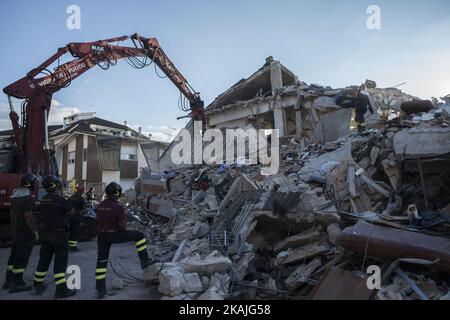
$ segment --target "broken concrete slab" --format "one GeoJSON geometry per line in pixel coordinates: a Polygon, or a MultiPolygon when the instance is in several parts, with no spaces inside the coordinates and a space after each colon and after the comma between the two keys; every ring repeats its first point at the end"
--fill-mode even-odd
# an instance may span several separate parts
{"type": "Polygon", "coordinates": [[[149,206],[148,208],[151,213],[162,216],[168,218],[172,217],[174,213],[173,207],[173,203],[170,201],[162,199],[152,198],[149,202],[149,206]]]}
{"type": "Polygon", "coordinates": [[[222,293],[225,297],[228,293],[228,290],[230,282],[230,276],[226,273],[218,273],[216,272],[210,279],[210,287],[215,287],[217,288],[219,293],[222,293]]]}
{"type": "Polygon", "coordinates": [[[224,300],[224,299],[223,295],[220,294],[217,288],[213,286],[214,287],[211,287],[201,295],[196,299],[198,300],[224,300]]]}
{"type": "Polygon", "coordinates": [[[196,300],[198,293],[184,293],[174,296],[164,296],[160,299],[163,300],[176,300],[176,301],[180,300],[184,301],[185,300],[189,301],[190,300],[196,300]]]}
{"type": "Polygon", "coordinates": [[[172,231],[172,232],[167,238],[167,239],[175,244],[181,243],[183,241],[192,237],[193,235],[194,230],[195,222],[194,220],[188,220],[183,222],[182,222],[175,227],[172,231]]]}
{"type": "Polygon", "coordinates": [[[302,261],[305,259],[311,258],[323,253],[328,252],[331,248],[325,244],[321,244],[318,242],[309,244],[298,248],[292,251],[285,259],[280,262],[281,265],[289,265],[297,263],[302,261]]]}
{"type": "Polygon", "coordinates": [[[347,172],[347,180],[349,191],[349,192],[352,197],[357,196],[356,186],[355,181],[355,167],[353,164],[349,164],[347,172]]]}
{"type": "Polygon", "coordinates": [[[231,260],[227,257],[222,256],[214,251],[213,253],[203,259],[201,259],[199,255],[192,257],[188,257],[179,262],[182,267],[188,272],[195,272],[204,275],[211,275],[217,272],[221,273],[226,272],[230,269],[232,264],[231,260]]]}
{"type": "Polygon", "coordinates": [[[358,170],[356,165],[353,160],[346,160],[336,166],[332,169],[327,177],[326,184],[327,190],[332,190],[336,197],[343,199],[351,197],[357,197],[361,192],[357,180],[359,179],[356,174],[358,172],[363,169],[359,168],[358,170]]]}
{"type": "Polygon", "coordinates": [[[445,154],[450,152],[450,127],[444,128],[434,127],[436,128],[415,128],[405,129],[396,133],[394,137],[394,142],[393,146],[395,154],[407,157],[425,157],[445,154]]]}
{"type": "Polygon", "coordinates": [[[335,223],[331,223],[333,224],[328,225],[327,229],[329,242],[334,245],[336,245],[337,241],[339,238],[342,232],[342,230],[339,224],[335,223]]]}
{"type": "Polygon", "coordinates": [[[386,174],[387,175],[391,185],[394,190],[396,189],[400,179],[401,175],[401,164],[396,162],[392,163],[390,162],[393,162],[387,159],[384,159],[382,162],[383,167],[386,174]]]}
{"type": "Polygon", "coordinates": [[[141,190],[141,192],[153,194],[161,194],[169,191],[168,188],[167,183],[166,181],[161,179],[157,180],[150,179],[146,179],[142,181],[141,190]]]}
{"type": "Polygon", "coordinates": [[[184,291],[185,287],[185,282],[183,273],[180,268],[170,268],[162,270],[159,274],[159,289],[158,287],[159,292],[165,295],[172,296],[179,295],[184,291]]]}
{"type": "Polygon", "coordinates": [[[209,233],[210,228],[209,224],[199,221],[197,221],[194,226],[192,231],[193,235],[194,236],[199,238],[204,236],[209,233]]]}
{"type": "Polygon", "coordinates": [[[112,278],[111,283],[111,288],[114,290],[120,290],[124,288],[125,286],[125,285],[122,279],[116,276],[112,278]]]}
{"type": "Polygon", "coordinates": [[[318,172],[314,172],[312,173],[310,178],[312,181],[316,181],[320,183],[326,183],[327,179],[327,178],[330,173],[335,167],[340,165],[340,162],[334,161],[329,161],[331,162],[327,162],[320,166],[320,168],[318,172]]]}
{"type": "Polygon", "coordinates": [[[351,159],[352,155],[351,154],[351,143],[347,143],[338,149],[332,152],[326,153],[318,157],[311,160],[303,166],[303,167],[299,172],[300,177],[307,182],[310,178],[312,173],[320,171],[320,167],[324,164],[328,162],[334,161],[341,162],[346,160],[351,159]]]}
{"type": "Polygon", "coordinates": [[[144,271],[143,272],[143,280],[146,281],[158,280],[159,278],[159,274],[165,264],[161,263],[155,263],[142,270],[144,271]]]}
{"type": "Polygon", "coordinates": [[[333,205],[329,207],[325,208],[321,211],[316,212],[315,219],[314,217],[314,222],[327,226],[334,223],[338,223],[342,220],[337,212],[337,208],[333,205]]]}
{"type": "Polygon", "coordinates": [[[370,154],[370,165],[373,166],[375,165],[376,161],[377,160],[381,150],[379,147],[375,146],[373,147],[372,148],[370,154]]]}
{"type": "Polygon", "coordinates": [[[365,157],[357,164],[365,170],[370,166],[371,159],[369,158],[371,157],[365,157]]]}
{"type": "Polygon", "coordinates": [[[206,291],[210,286],[210,278],[207,276],[201,275],[203,276],[200,276],[201,283],[202,285],[203,291],[206,291]]]}
{"type": "Polygon", "coordinates": [[[278,253],[285,250],[289,248],[295,248],[315,241],[319,239],[320,235],[321,234],[317,231],[306,231],[299,234],[290,237],[283,240],[279,242],[274,245],[274,253],[278,253]]]}
{"type": "Polygon", "coordinates": [[[247,274],[248,272],[249,267],[251,263],[255,257],[255,253],[253,250],[253,245],[252,245],[248,243],[245,243],[241,246],[240,251],[243,252],[235,265],[234,270],[234,275],[236,280],[238,281],[242,281],[247,274]]]}
{"type": "Polygon", "coordinates": [[[335,111],[327,113],[320,114],[320,120],[322,132],[322,138],[319,142],[324,143],[334,141],[342,137],[346,136],[349,132],[350,122],[351,118],[352,110],[348,109],[340,109],[335,111]]]}
{"type": "Polygon", "coordinates": [[[300,195],[300,199],[297,204],[296,208],[297,212],[314,213],[320,210],[321,207],[326,206],[329,202],[326,198],[322,196],[317,196],[316,192],[310,191],[308,190],[300,195]]]}
{"type": "Polygon", "coordinates": [[[185,275],[184,273],[184,278],[185,284],[184,291],[188,293],[195,292],[203,292],[203,288],[201,280],[198,274],[196,273],[186,273],[185,275]]]}
{"type": "Polygon", "coordinates": [[[177,262],[180,258],[181,257],[185,246],[187,241],[187,239],[184,239],[180,244],[173,258],[172,257],[172,262],[177,262]]]}
{"type": "Polygon", "coordinates": [[[361,175],[361,179],[373,190],[379,193],[385,197],[388,198],[390,198],[391,194],[392,193],[388,190],[384,188],[378,183],[374,181],[365,175],[363,175],[365,174],[361,175]]]}
{"type": "Polygon", "coordinates": [[[320,267],[322,263],[320,258],[315,258],[307,264],[303,264],[296,268],[294,272],[293,272],[286,278],[285,283],[286,287],[292,290],[296,289],[302,284],[308,281],[312,273],[320,267]]]}

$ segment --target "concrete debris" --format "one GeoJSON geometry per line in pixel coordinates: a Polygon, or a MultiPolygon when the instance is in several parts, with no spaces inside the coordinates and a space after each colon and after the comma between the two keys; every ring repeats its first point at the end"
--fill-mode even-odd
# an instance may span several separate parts
{"type": "Polygon", "coordinates": [[[227,257],[220,256],[219,251],[215,251],[203,259],[201,259],[199,255],[192,257],[188,257],[180,261],[180,265],[189,272],[197,272],[201,274],[208,275],[213,274],[217,272],[226,272],[230,269],[232,264],[231,260],[227,257]]]}
{"type": "Polygon", "coordinates": [[[274,245],[273,251],[276,253],[285,250],[289,248],[293,248],[301,246],[310,243],[310,242],[318,240],[321,234],[317,231],[306,231],[297,235],[289,237],[274,245]]]}
{"type": "Polygon", "coordinates": [[[327,229],[329,242],[334,245],[336,245],[339,238],[342,232],[342,230],[339,224],[335,223],[328,225],[327,229]]]}
{"type": "MultiPolygon", "coordinates": [[[[395,89],[379,89],[374,81],[366,81],[366,89],[378,116],[367,120],[367,131],[358,133],[348,127],[335,126],[340,109],[333,98],[342,91],[295,81],[273,93],[282,96],[281,101],[259,95],[249,101],[239,102],[245,88],[241,85],[220,96],[209,113],[211,123],[221,129],[239,122],[223,123],[224,114],[256,104],[256,124],[264,124],[271,119],[259,112],[273,112],[276,123],[284,128],[280,141],[280,166],[277,174],[266,176],[261,174],[262,164],[211,165],[183,166],[142,178],[136,195],[129,194],[138,201],[128,210],[133,212],[130,224],[144,232],[149,241],[149,253],[156,262],[144,270],[144,281],[159,281],[159,290],[166,299],[198,300],[307,298],[316,299],[445,300],[449,298],[450,176],[450,103],[429,104],[395,89]],[[368,290],[366,267],[375,264],[383,269],[381,290],[368,290]],[[296,108],[291,114],[289,109],[292,104],[296,108]],[[283,124],[285,116],[291,120],[283,124]],[[280,117],[281,110],[287,111],[280,117]]],[[[269,76],[273,61],[248,81],[266,81],[262,74],[269,76]]]]}
{"type": "Polygon", "coordinates": [[[318,242],[313,244],[308,244],[292,251],[279,263],[282,265],[290,265],[295,264],[303,260],[314,257],[318,255],[329,251],[330,247],[326,244],[320,245],[318,242]]]}
{"type": "Polygon", "coordinates": [[[125,285],[122,279],[118,277],[113,277],[111,281],[111,288],[114,290],[120,290],[124,288],[125,286],[125,285]]]}
{"type": "Polygon", "coordinates": [[[148,282],[159,279],[159,274],[162,269],[162,264],[160,263],[156,263],[146,267],[143,271],[143,280],[148,282]]]}
{"type": "Polygon", "coordinates": [[[416,128],[406,129],[397,133],[394,138],[394,150],[395,154],[407,157],[424,157],[440,155],[450,153],[450,127],[438,128],[440,127],[432,128],[421,128],[416,128]]]}
{"type": "Polygon", "coordinates": [[[174,296],[164,296],[160,299],[163,300],[196,300],[198,296],[198,294],[196,293],[184,293],[174,296]]]}
{"type": "Polygon", "coordinates": [[[160,293],[170,296],[180,295],[185,289],[185,283],[184,276],[180,268],[169,268],[162,270],[159,274],[159,287],[158,289],[160,293]]]}
{"type": "Polygon", "coordinates": [[[303,264],[297,267],[294,272],[293,272],[289,275],[285,281],[286,286],[291,290],[293,290],[299,287],[302,283],[306,283],[313,272],[323,265],[320,258],[315,258],[307,264],[305,265],[303,264]]]}
{"type": "Polygon", "coordinates": [[[186,273],[188,274],[184,274],[184,276],[185,286],[184,291],[189,293],[194,292],[203,292],[203,286],[200,278],[198,274],[196,273],[186,273]]]}
{"type": "Polygon", "coordinates": [[[199,296],[197,300],[224,300],[224,298],[223,296],[219,294],[218,289],[215,287],[211,287],[201,295],[199,296]]]}

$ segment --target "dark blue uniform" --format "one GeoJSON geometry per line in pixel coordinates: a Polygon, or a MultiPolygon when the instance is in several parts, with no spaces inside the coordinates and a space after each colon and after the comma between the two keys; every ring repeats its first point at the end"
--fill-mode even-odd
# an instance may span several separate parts
{"type": "Polygon", "coordinates": [[[69,220],[68,215],[72,208],[69,202],[63,197],[55,193],[49,193],[41,199],[40,203],[41,229],[42,242],[40,252],[40,256],[38,265],[34,279],[34,284],[38,285],[42,284],[48,271],[51,262],[54,255],[54,275],[55,285],[61,287],[66,287],[66,279],[65,275],[68,262],[68,242],[69,220]]]}
{"type": "Polygon", "coordinates": [[[336,98],[336,104],[345,108],[351,108],[355,109],[355,121],[360,132],[365,130],[366,125],[364,116],[368,109],[373,115],[374,111],[367,96],[361,93],[359,93],[357,97],[338,95],[336,98]]]}

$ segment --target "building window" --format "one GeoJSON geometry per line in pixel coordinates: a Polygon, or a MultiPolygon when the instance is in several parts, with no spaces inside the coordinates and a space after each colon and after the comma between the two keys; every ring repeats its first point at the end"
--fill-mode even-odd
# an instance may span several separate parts
{"type": "Polygon", "coordinates": [[[121,154],[121,160],[137,160],[136,154],[122,153],[121,154]]]}
{"type": "Polygon", "coordinates": [[[74,152],[69,152],[68,155],[68,164],[74,164],[75,162],[75,152],[73,151],[74,152]]]}

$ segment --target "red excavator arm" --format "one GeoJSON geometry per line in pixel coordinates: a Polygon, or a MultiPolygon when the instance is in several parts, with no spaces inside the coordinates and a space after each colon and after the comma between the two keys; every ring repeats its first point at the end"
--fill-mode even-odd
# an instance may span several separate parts
{"type": "Polygon", "coordinates": [[[48,145],[47,120],[53,94],[58,91],[70,85],[71,81],[75,79],[91,68],[97,65],[106,70],[120,59],[126,59],[129,64],[136,68],[144,68],[154,62],[175,85],[189,102],[189,107],[180,107],[184,111],[190,111],[190,116],[195,120],[204,120],[203,111],[204,104],[198,93],[194,91],[187,81],[170,60],[160,46],[156,38],[145,38],[135,34],[130,37],[126,36],[86,43],[71,43],[64,47],[58,49],[56,53],[36,68],[32,70],[24,77],[4,88],[4,93],[19,99],[25,99],[22,112],[22,127],[18,123],[18,117],[10,103],[11,109],[10,116],[13,126],[15,145],[19,152],[21,158],[19,162],[22,166],[18,172],[31,172],[42,175],[48,174],[52,171],[48,145]],[[67,53],[70,53],[75,59],[58,66],[52,71],[48,70],[49,66],[67,53]],[[130,38],[135,46],[132,47],[121,46],[111,43],[124,41],[130,38]]]}

